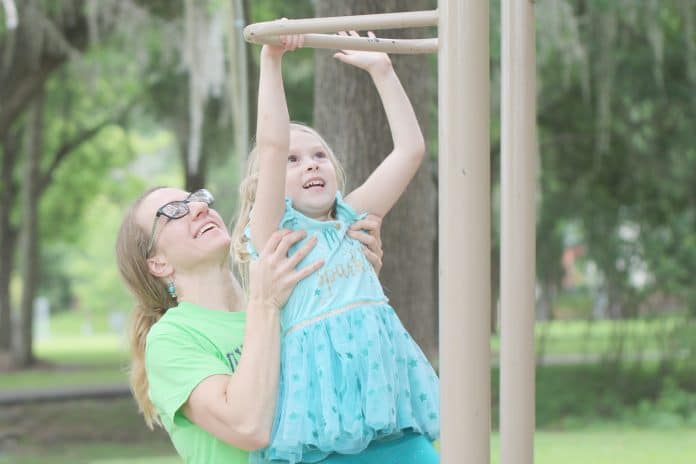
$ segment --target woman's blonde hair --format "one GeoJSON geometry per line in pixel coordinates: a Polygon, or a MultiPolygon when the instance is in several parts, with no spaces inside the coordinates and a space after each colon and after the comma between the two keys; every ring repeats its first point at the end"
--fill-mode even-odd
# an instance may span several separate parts
{"type": "MultiPolygon", "coordinates": [[[[244,233],[245,228],[249,225],[250,214],[254,204],[258,180],[258,159],[256,147],[254,147],[249,154],[246,165],[246,174],[240,183],[239,212],[232,233],[232,252],[244,286],[247,287],[248,280],[247,275],[247,267],[250,260],[250,256],[247,246],[248,240],[244,233]]],[[[346,183],[345,173],[343,168],[332,149],[325,140],[315,129],[302,123],[292,122],[290,126],[290,131],[301,131],[312,135],[320,141],[334,168],[336,173],[338,189],[342,191],[346,183]]]]}
{"type": "Polygon", "coordinates": [[[144,198],[154,191],[163,187],[157,187],[147,191],[136,200],[126,213],[119,230],[116,243],[116,257],[120,274],[137,301],[132,316],[130,331],[131,362],[130,371],[130,386],[140,411],[144,416],[146,424],[152,429],[155,424],[162,425],[154,406],[148,396],[148,382],[145,367],[145,346],[147,334],[154,323],[158,321],[167,310],[177,305],[177,301],[168,294],[165,284],[150,273],[146,259],[147,247],[149,238],[146,232],[136,222],[137,211],[144,198]]]}

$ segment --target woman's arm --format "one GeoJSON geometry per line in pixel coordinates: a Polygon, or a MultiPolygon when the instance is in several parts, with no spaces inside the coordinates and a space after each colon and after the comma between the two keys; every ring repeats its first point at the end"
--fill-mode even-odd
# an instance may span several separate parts
{"type": "Polygon", "coordinates": [[[272,233],[277,229],[284,210],[285,178],[287,159],[289,148],[289,117],[281,73],[282,58],[285,52],[302,46],[304,36],[289,36],[280,38],[284,41],[284,46],[276,46],[264,45],[261,52],[260,63],[256,141],[256,155],[258,159],[259,175],[253,214],[250,220],[251,240],[255,249],[261,250],[272,233]]]}
{"type": "Polygon", "coordinates": [[[183,411],[187,418],[218,438],[238,448],[253,450],[265,447],[269,442],[275,410],[280,365],[280,318],[279,309],[285,302],[296,283],[319,268],[324,263],[320,260],[299,270],[295,267],[315,245],[317,239],[311,238],[291,257],[287,257],[288,248],[307,235],[302,231],[291,232],[282,229],[271,235],[258,259],[250,264],[250,290],[242,354],[234,375],[214,375],[205,379],[194,389],[183,407],[183,411]]]}
{"type": "MultiPolygon", "coordinates": [[[[337,59],[365,70],[370,74],[380,96],[389,124],[394,146],[392,151],[361,186],[346,196],[346,200],[356,211],[368,211],[382,217],[391,209],[412,179],[424,158],[425,150],[425,142],[412,105],[399,79],[392,66],[391,61],[386,53],[350,51],[344,51],[335,55],[337,59]]],[[[374,39],[374,33],[367,34],[374,39]]],[[[355,32],[350,33],[357,36],[355,32]]]]}

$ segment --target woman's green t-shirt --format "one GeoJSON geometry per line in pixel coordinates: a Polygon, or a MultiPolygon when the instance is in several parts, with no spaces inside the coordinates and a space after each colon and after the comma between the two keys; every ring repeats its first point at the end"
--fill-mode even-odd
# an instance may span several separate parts
{"type": "Polygon", "coordinates": [[[179,455],[189,464],[206,463],[247,464],[248,453],[220,440],[187,419],[181,410],[194,388],[207,377],[218,374],[232,375],[241,355],[246,313],[212,310],[181,301],[178,306],[170,309],[152,326],[146,341],[145,365],[149,386],[149,395],[179,455]]]}

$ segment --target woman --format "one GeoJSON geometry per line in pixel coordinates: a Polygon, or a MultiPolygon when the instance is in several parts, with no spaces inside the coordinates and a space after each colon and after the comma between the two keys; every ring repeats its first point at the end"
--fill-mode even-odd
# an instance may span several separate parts
{"type": "MultiPolygon", "coordinates": [[[[275,231],[256,260],[250,267],[248,297],[230,271],[230,236],[220,215],[211,208],[213,197],[206,189],[190,193],[174,188],[155,188],[143,194],[126,213],[117,238],[116,252],[120,272],[137,300],[133,319],[131,384],[135,397],[148,425],[159,424],[167,430],[179,454],[187,463],[247,463],[247,451],[267,446],[273,421],[279,373],[279,311],[296,283],[319,268],[321,260],[297,270],[297,265],[316,244],[311,239],[288,259],[287,254],[290,247],[304,237],[305,232],[275,231]]],[[[355,223],[352,234],[364,244],[366,256],[378,271],[381,266],[380,220],[374,216],[355,223]]]]}

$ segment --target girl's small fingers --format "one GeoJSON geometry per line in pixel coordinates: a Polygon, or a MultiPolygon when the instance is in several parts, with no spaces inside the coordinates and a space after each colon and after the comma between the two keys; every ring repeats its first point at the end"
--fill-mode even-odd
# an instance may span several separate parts
{"type": "Polygon", "coordinates": [[[351,36],[355,37],[359,37],[359,35],[355,30],[351,30],[350,33],[351,36]]]}
{"type": "Polygon", "coordinates": [[[348,36],[347,35],[346,31],[340,31],[339,30],[338,35],[344,36],[348,36]]]}
{"type": "Polygon", "coordinates": [[[367,35],[368,37],[373,39],[377,37],[375,35],[374,32],[370,31],[369,31],[368,31],[367,35]]]}

